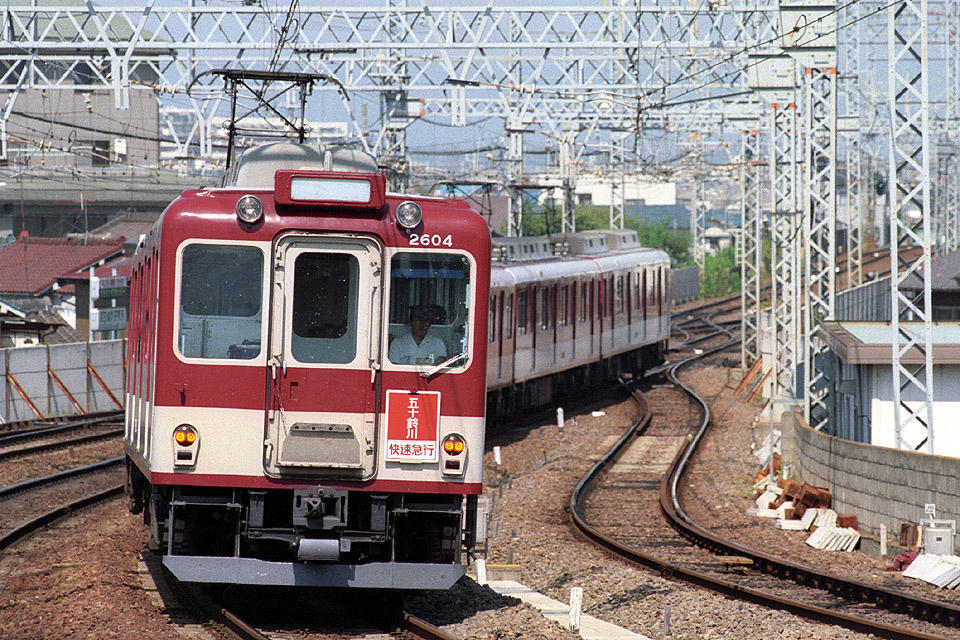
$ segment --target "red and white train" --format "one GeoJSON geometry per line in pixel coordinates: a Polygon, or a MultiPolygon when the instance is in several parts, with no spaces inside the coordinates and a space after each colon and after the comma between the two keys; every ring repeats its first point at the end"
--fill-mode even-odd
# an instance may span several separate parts
{"type": "Polygon", "coordinates": [[[486,222],[460,200],[386,194],[383,177],[354,156],[324,156],[299,144],[279,143],[250,150],[234,167],[225,188],[186,191],[166,209],[136,255],[131,282],[125,448],[131,510],[143,513],[164,563],[180,580],[198,582],[405,589],[448,588],[465,573],[464,554],[474,547],[478,527],[477,498],[481,491],[486,403],[498,413],[547,402],[556,395],[626,370],[639,370],[660,360],[669,334],[669,259],[664,252],[640,249],[630,232],[585,233],[570,239],[570,256],[554,259],[547,239],[498,240],[499,261],[491,268],[491,241],[486,222]]]}
{"type": "Polygon", "coordinates": [[[585,231],[567,238],[566,257],[555,258],[556,248],[549,238],[503,238],[495,240],[488,310],[488,408],[492,414],[509,415],[532,406],[543,406],[560,397],[569,396],[625,372],[638,373],[663,361],[670,332],[670,258],[663,250],[642,248],[635,232],[630,230],[585,231]]]}

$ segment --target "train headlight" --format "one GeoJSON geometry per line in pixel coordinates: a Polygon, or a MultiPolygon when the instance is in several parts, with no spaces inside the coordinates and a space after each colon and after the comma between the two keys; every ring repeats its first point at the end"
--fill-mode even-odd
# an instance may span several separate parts
{"type": "Polygon", "coordinates": [[[191,466],[195,464],[199,447],[199,434],[194,426],[187,424],[181,424],[175,428],[173,432],[174,450],[174,466],[191,466]]]}
{"type": "Polygon", "coordinates": [[[236,208],[236,212],[239,218],[244,222],[251,224],[260,220],[263,214],[263,209],[261,200],[257,196],[251,195],[245,195],[237,201],[236,208]]]}
{"type": "Polygon", "coordinates": [[[453,475],[460,476],[464,474],[466,445],[464,438],[458,434],[449,434],[443,440],[441,446],[441,466],[443,475],[453,475]]]}
{"type": "Polygon", "coordinates": [[[395,213],[397,223],[402,227],[409,230],[414,228],[419,225],[422,219],[422,210],[417,204],[411,201],[406,201],[397,206],[395,213]]]}

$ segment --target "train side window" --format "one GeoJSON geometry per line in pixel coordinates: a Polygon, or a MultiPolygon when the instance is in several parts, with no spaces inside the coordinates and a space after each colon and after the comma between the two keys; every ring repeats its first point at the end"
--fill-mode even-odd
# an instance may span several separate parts
{"type": "Polygon", "coordinates": [[[184,248],[181,259],[180,297],[178,343],[182,356],[193,358],[240,359],[254,359],[260,354],[263,278],[263,252],[256,247],[235,245],[192,244],[184,248]]]}
{"type": "Polygon", "coordinates": [[[527,305],[527,290],[522,290],[517,292],[517,331],[518,335],[523,335],[527,333],[528,318],[527,305]]]}
{"type": "Polygon", "coordinates": [[[540,293],[540,329],[543,330],[547,329],[550,325],[550,316],[549,299],[550,287],[541,287],[539,291],[540,293]]]}
{"type": "Polygon", "coordinates": [[[497,334],[496,329],[496,295],[491,295],[489,299],[488,316],[488,343],[494,343],[497,334]]]}
{"type": "Polygon", "coordinates": [[[558,322],[559,326],[568,326],[569,310],[568,289],[568,285],[562,285],[559,289],[558,311],[559,315],[558,322]]]}
{"type": "Polygon", "coordinates": [[[650,280],[650,286],[648,292],[648,303],[651,308],[655,306],[656,298],[656,274],[655,270],[651,268],[649,271],[651,275],[650,280]]]}
{"type": "Polygon", "coordinates": [[[588,298],[589,290],[586,282],[581,282],[579,285],[579,318],[580,322],[586,322],[589,317],[589,296],[588,298]]]}
{"type": "Polygon", "coordinates": [[[504,330],[504,337],[508,339],[513,337],[513,293],[506,295],[506,300],[503,311],[501,316],[504,330]]]}
{"type": "Polygon", "coordinates": [[[641,280],[641,273],[637,271],[632,272],[633,288],[633,297],[634,307],[638,310],[642,308],[643,299],[642,301],[641,280]]]}
{"type": "Polygon", "coordinates": [[[618,275],[615,279],[615,287],[616,309],[617,313],[624,313],[624,275],[618,275]]]}
{"type": "Polygon", "coordinates": [[[605,298],[606,298],[606,304],[607,312],[610,317],[613,317],[614,313],[614,277],[610,276],[608,279],[605,298]]]}

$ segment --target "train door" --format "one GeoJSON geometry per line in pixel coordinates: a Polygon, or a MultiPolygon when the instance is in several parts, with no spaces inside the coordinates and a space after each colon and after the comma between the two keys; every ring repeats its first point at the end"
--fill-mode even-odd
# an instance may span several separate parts
{"type": "Polygon", "coordinates": [[[382,248],[375,240],[358,236],[326,236],[299,234],[283,235],[275,242],[272,267],[272,305],[268,359],[268,396],[264,462],[268,476],[319,475],[366,479],[374,474],[378,412],[375,400],[380,366],[382,275],[382,248]]]}

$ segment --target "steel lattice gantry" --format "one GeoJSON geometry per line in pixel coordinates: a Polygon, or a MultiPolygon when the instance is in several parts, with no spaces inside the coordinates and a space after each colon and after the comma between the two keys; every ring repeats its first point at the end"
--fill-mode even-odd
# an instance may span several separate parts
{"type": "Polygon", "coordinates": [[[804,310],[804,415],[809,425],[819,431],[828,425],[834,412],[829,404],[832,386],[835,380],[830,352],[820,336],[820,322],[833,318],[835,309],[836,273],[836,121],[837,75],[836,67],[805,68],[805,148],[804,239],[804,283],[801,304],[804,310]]]}
{"type": "Polygon", "coordinates": [[[772,381],[771,393],[774,398],[797,399],[801,390],[797,367],[803,358],[800,346],[802,324],[800,302],[801,254],[800,250],[801,212],[800,206],[799,143],[796,77],[796,64],[793,58],[779,51],[750,55],[750,86],[765,103],[769,147],[767,171],[769,178],[769,210],[768,225],[770,241],[771,287],[770,321],[772,333],[771,356],[772,381]]]}
{"type": "Polygon", "coordinates": [[[784,104],[772,103],[770,110],[769,127],[771,139],[770,158],[771,208],[772,317],[774,336],[774,371],[775,397],[799,398],[800,386],[797,376],[797,367],[802,358],[800,350],[801,319],[800,298],[800,244],[801,212],[799,207],[798,116],[795,101],[784,104]]]}
{"type": "Polygon", "coordinates": [[[892,372],[896,443],[898,447],[932,452],[934,439],[933,410],[934,391],[933,387],[931,271],[931,148],[928,59],[928,0],[904,0],[890,5],[888,12],[888,82],[890,123],[889,182],[891,268],[891,328],[892,372]],[[910,264],[901,259],[901,250],[911,245],[921,247],[920,256],[910,264]],[[907,353],[919,350],[921,362],[915,365],[907,363],[907,353]],[[905,321],[911,321],[909,331],[905,321]]]}
{"type": "Polygon", "coordinates": [[[761,358],[760,332],[760,285],[762,269],[762,179],[764,165],[762,151],[762,133],[760,129],[760,120],[755,120],[749,129],[743,130],[741,140],[740,176],[741,192],[741,227],[739,236],[741,247],[741,364],[745,369],[751,366],[761,358]]]}
{"type": "MultiPolygon", "coordinates": [[[[381,6],[297,7],[294,21],[288,21],[288,9],[257,6],[182,6],[171,1],[155,0],[142,7],[8,7],[0,18],[5,39],[0,48],[0,91],[10,92],[0,115],[8,115],[13,94],[25,87],[111,88],[118,108],[127,103],[131,82],[180,93],[194,77],[209,69],[240,66],[255,68],[276,64],[283,70],[325,73],[341,81],[348,92],[397,93],[383,108],[403,116],[402,105],[414,95],[427,115],[447,115],[453,125],[491,116],[507,118],[511,112],[503,88],[534,94],[538,122],[558,123],[596,115],[620,124],[635,122],[638,108],[658,107],[674,98],[722,94],[741,84],[742,67],[731,53],[743,50],[743,43],[770,37],[772,5],[766,1],[738,0],[706,10],[670,0],[582,8],[494,6],[468,7],[386,2],[381,6]],[[449,80],[462,80],[471,86],[456,88],[449,80]]],[[[200,121],[184,148],[195,143],[217,107],[218,86],[202,83],[193,99],[178,98],[195,109],[200,121]]],[[[385,123],[376,140],[389,149],[403,146],[391,137],[397,122],[385,123]]]]}

